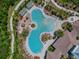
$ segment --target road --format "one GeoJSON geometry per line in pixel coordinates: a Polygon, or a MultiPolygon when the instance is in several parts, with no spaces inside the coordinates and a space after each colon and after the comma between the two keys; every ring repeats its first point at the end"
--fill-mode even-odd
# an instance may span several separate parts
{"type": "Polygon", "coordinates": [[[14,9],[14,11],[13,11],[11,16],[10,19],[10,24],[11,36],[11,55],[9,59],[12,59],[12,56],[14,52],[14,44],[15,38],[14,34],[13,30],[14,32],[13,27],[13,17],[15,13],[15,11],[17,11],[20,6],[25,0],[21,0],[14,9]]]}

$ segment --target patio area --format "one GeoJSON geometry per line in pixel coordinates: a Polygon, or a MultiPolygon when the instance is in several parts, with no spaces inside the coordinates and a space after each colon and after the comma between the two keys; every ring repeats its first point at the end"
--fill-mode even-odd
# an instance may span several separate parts
{"type": "Polygon", "coordinates": [[[77,33],[78,35],[79,33],[79,21],[77,21],[73,23],[73,31],[71,32],[66,31],[64,32],[64,36],[58,39],[53,45],[56,49],[54,52],[48,52],[47,55],[47,59],[60,59],[61,55],[66,55],[64,56],[68,57],[68,51],[74,46],[72,45],[76,45],[79,44],[79,40],[76,40],[77,33]]]}

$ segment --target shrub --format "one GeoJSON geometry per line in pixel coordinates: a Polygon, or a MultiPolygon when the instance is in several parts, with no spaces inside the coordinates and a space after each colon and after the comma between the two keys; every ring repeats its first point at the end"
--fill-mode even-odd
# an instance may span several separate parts
{"type": "Polygon", "coordinates": [[[51,45],[51,46],[48,47],[48,51],[52,52],[55,51],[55,47],[51,45]]]}

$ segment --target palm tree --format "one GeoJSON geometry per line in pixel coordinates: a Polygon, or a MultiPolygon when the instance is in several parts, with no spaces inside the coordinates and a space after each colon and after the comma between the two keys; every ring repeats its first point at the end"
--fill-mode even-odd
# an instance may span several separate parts
{"type": "Polygon", "coordinates": [[[68,30],[70,33],[73,29],[72,24],[68,22],[66,22],[62,24],[62,28],[65,30],[68,30]]]}
{"type": "Polygon", "coordinates": [[[60,30],[55,31],[54,34],[55,38],[59,38],[63,36],[64,36],[64,32],[63,31],[59,29],[60,30]]]}
{"type": "Polygon", "coordinates": [[[55,47],[52,45],[51,45],[48,47],[48,51],[52,52],[55,51],[55,47]]]}
{"type": "Polygon", "coordinates": [[[23,30],[22,34],[21,34],[24,39],[28,36],[29,32],[29,30],[27,29],[25,30],[23,30]]]}

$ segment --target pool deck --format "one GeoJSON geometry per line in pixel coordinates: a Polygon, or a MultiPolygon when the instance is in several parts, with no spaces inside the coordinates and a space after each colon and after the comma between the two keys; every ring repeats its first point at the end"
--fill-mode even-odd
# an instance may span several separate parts
{"type": "MultiPolygon", "coordinates": [[[[26,47],[28,48],[26,48],[30,56],[31,54],[34,58],[34,56],[39,56],[41,58],[39,59],[44,59],[44,56],[47,49],[54,41],[53,39],[46,42],[46,44],[44,44],[44,48],[43,49],[40,53],[36,54],[31,51],[28,44],[28,37],[26,38],[27,40],[25,46],[26,47]]],[[[61,24],[64,22],[67,22],[68,21],[69,22],[73,23],[75,21],[79,20],[79,17],[75,16],[74,16],[70,17],[69,17],[67,21],[65,21],[61,21],[57,20],[60,18],[56,18],[56,23],[57,21],[56,27],[55,27],[53,32],[52,33],[55,31],[59,29],[63,29],[61,28],[61,24]],[[72,19],[73,18],[73,21],[72,19]]],[[[32,10],[36,9],[36,8],[41,10],[44,16],[46,17],[53,18],[55,16],[51,17],[53,16],[44,15],[46,14],[44,13],[42,8],[39,8],[35,6],[34,6],[28,11],[31,15],[32,10]]],[[[30,32],[31,32],[31,31],[30,30],[30,32]]],[[[52,35],[53,35],[54,34],[52,34],[52,35]]]]}
{"type": "Polygon", "coordinates": [[[58,39],[53,45],[56,49],[54,52],[48,52],[47,59],[51,59],[49,58],[54,59],[60,59],[60,58],[62,54],[66,56],[67,56],[68,49],[69,50],[73,45],[71,42],[69,37],[68,36],[68,31],[65,32],[63,37],[58,39]]]}
{"type": "MultiPolygon", "coordinates": [[[[67,53],[74,45],[78,45],[79,44],[79,40],[76,40],[76,36],[78,32],[79,34],[79,24],[78,26],[79,22],[79,21],[77,21],[73,23],[73,31],[71,32],[66,31],[64,32],[64,36],[57,40],[57,41],[54,45],[54,47],[57,49],[55,51],[50,53],[51,52],[48,52],[47,57],[47,59],[51,59],[49,58],[54,59],[59,59],[61,56],[62,54],[66,56],[69,54],[67,53]],[[61,55],[60,54],[61,52],[61,55]]],[[[74,52],[77,48],[76,48],[72,51],[74,52]]]]}
{"type": "MultiPolygon", "coordinates": [[[[27,49],[28,52],[30,55],[32,55],[32,56],[40,56],[40,59],[44,59],[44,55],[45,55],[45,53],[48,47],[55,41],[52,39],[52,40],[49,40],[46,42],[46,44],[44,44],[44,46],[42,50],[40,53],[37,54],[34,53],[30,49],[28,44],[28,38],[29,36],[26,38],[27,40],[25,45],[25,47],[27,47],[26,49],[27,49]]],[[[45,17],[51,18],[52,19],[53,17],[55,17],[54,15],[53,17],[45,15],[45,13],[43,12],[43,9],[37,7],[39,7],[34,6],[28,11],[31,14],[32,10],[34,10],[34,9],[40,9],[45,17]]],[[[62,22],[58,20],[59,18],[56,18],[56,22],[58,23],[56,25],[57,27],[54,28],[54,30],[51,33],[54,33],[55,30],[57,30],[57,29],[63,29],[61,27],[62,22]]],[[[31,19],[32,19],[32,18],[31,19]]],[[[30,32],[31,32],[31,31],[30,32]]],[[[52,34],[53,35],[53,34],[52,34]]],[[[41,39],[40,40],[41,40],[41,39]]],[[[41,41],[42,42],[42,41],[41,41]]]]}
{"type": "MultiPolygon", "coordinates": [[[[54,41],[55,40],[50,40],[45,43],[47,44],[45,44],[43,49],[41,53],[40,51],[40,54],[36,54],[32,53],[30,49],[29,50],[28,41],[28,36],[26,39],[27,41],[25,45],[24,45],[27,50],[28,53],[26,53],[30,56],[39,56],[41,58],[39,59],[44,59],[44,56],[46,51],[49,45],[50,46],[54,41]]],[[[59,25],[54,29],[56,30],[60,28],[61,28],[61,23],[69,21],[67,22],[71,22],[73,25],[75,21],[79,20],[79,17],[75,16],[72,16],[68,18],[67,21],[64,21],[58,23],[57,25],[59,25]],[[73,20],[72,21],[72,19],[73,19],[73,20]]],[[[10,24],[11,22],[11,26],[12,24],[12,22],[13,17],[12,16],[13,16],[15,12],[14,11],[17,10],[22,3],[22,2],[26,0],[21,0],[21,1],[16,7],[12,14],[10,21],[11,20],[10,24]]],[[[14,51],[14,46],[13,48],[14,40],[14,33],[12,32],[13,36],[12,35],[12,40],[11,44],[12,48],[11,49],[13,53],[14,51]]],[[[79,27],[74,27],[76,28],[71,34],[73,35],[71,36],[74,37],[74,34],[75,33],[79,32],[76,30],[79,29],[79,27]]],[[[69,11],[66,9],[62,8],[59,6],[57,6],[55,2],[53,1],[55,0],[51,0],[52,2],[53,4],[54,2],[54,6],[55,5],[61,9],[66,10],[64,11],[69,11]]],[[[31,13],[32,10],[36,8],[38,8],[38,7],[33,6],[30,10],[26,10],[29,12],[27,13],[31,13]]],[[[40,8],[38,9],[41,9],[42,12],[44,16],[48,17],[52,17],[50,16],[45,15],[44,11],[43,13],[43,9],[40,8]]],[[[74,40],[73,41],[71,37],[71,41],[72,41],[74,45],[75,43],[75,42],[79,43],[79,41],[75,41],[77,40],[74,41],[74,40]]],[[[76,23],[74,26],[77,24],[77,26],[79,26],[79,23],[76,23]]],[[[13,26],[12,25],[11,27],[12,30],[11,31],[13,31],[13,26]]],[[[26,16],[28,14],[26,13],[24,16],[26,16]]],[[[70,32],[68,35],[70,36],[70,32]]],[[[25,59],[29,59],[31,58],[27,58],[25,59]]],[[[75,12],[74,12],[75,14],[77,13],[75,12]]],[[[72,38],[74,39],[76,39],[74,38],[72,38]]],[[[50,59],[52,59],[51,57],[50,59]]],[[[78,12],[78,14],[79,14],[79,13],[78,12]]],[[[53,34],[52,33],[52,35],[53,35],[53,34]]],[[[61,43],[61,42],[60,41],[60,43],[61,43]]],[[[60,54],[61,56],[61,53],[60,54]]],[[[12,56],[12,55],[11,54],[11,56],[12,56]]],[[[51,56],[52,56],[52,55],[51,54],[51,56]]],[[[55,58],[54,57],[54,59],[55,59],[55,58]]]]}

